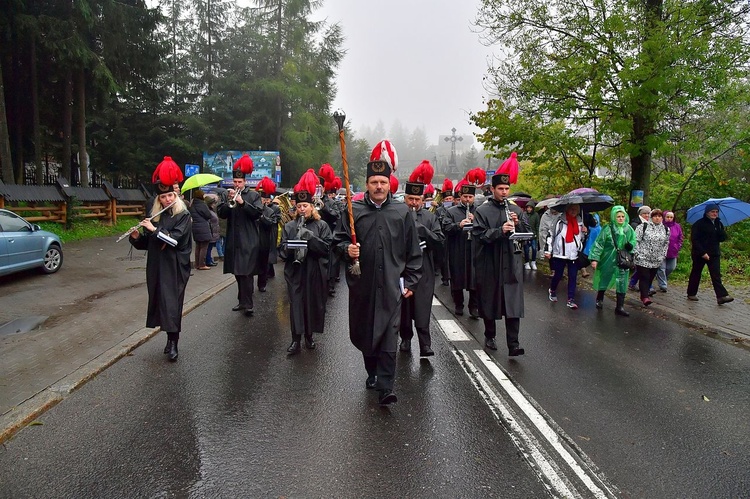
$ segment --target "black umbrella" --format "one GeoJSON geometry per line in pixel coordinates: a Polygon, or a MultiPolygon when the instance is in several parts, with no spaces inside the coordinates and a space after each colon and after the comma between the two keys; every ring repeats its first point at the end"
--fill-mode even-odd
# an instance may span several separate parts
{"type": "Polygon", "coordinates": [[[594,191],[581,194],[573,194],[569,193],[562,196],[557,202],[550,204],[550,207],[558,211],[564,211],[568,205],[578,204],[585,212],[592,212],[604,210],[614,205],[614,201],[611,196],[594,191]]]}

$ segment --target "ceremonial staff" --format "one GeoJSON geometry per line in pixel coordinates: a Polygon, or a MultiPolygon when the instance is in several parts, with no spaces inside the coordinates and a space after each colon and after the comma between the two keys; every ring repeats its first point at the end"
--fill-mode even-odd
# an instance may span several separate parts
{"type": "MultiPolygon", "coordinates": [[[[350,227],[352,244],[357,245],[355,230],[351,196],[348,165],[346,154],[346,149],[344,133],[344,123],[346,116],[342,109],[334,112],[333,116],[338,126],[340,143],[342,158],[342,165],[346,194],[346,201],[350,227]]],[[[361,272],[358,258],[353,263],[349,268],[349,272],[355,276],[359,276],[361,272]]]]}

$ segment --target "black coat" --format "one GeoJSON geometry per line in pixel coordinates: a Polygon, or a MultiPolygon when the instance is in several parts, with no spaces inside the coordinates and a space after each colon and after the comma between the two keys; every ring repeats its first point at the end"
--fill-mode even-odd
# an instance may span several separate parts
{"type": "Polygon", "coordinates": [[[717,218],[715,223],[705,216],[692,225],[691,234],[691,255],[698,258],[707,253],[710,257],[720,257],[720,242],[727,240],[727,235],[723,223],[717,218]]]}
{"type": "Polygon", "coordinates": [[[158,327],[167,332],[180,332],[185,290],[190,274],[190,260],[192,245],[191,217],[188,209],[172,217],[170,210],[160,215],[158,221],[152,221],[158,231],[151,233],[147,231],[137,239],[129,238],[131,245],[137,249],[147,250],[146,279],[148,294],[148,308],[146,326],[151,328],[158,327]],[[159,231],[177,240],[177,246],[173,247],[156,237],[159,231]]]}
{"type": "Polygon", "coordinates": [[[244,201],[242,205],[238,204],[232,209],[227,202],[220,203],[217,209],[217,213],[220,218],[227,220],[227,230],[225,246],[225,255],[223,267],[223,272],[238,275],[257,275],[260,269],[258,263],[260,240],[258,222],[264,208],[258,192],[246,188],[241,195],[244,201]]]}
{"type": "Polygon", "coordinates": [[[290,318],[292,335],[296,337],[323,332],[328,285],[327,283],[328,257],[333,237],[329,227],[324,221],[308,219],[304,224],[304,229],[301,234],[299,230],[302,217],[286,224],[282,232],[282,238],[278,253],[280,258],[285,261],[284,272],[290,306],[290,318]],[[296,262],[296,249],[287,249],[287,242],[291,239],[307,239],[308,245],[305,256],[300,262],[296,262]]]}
{"type": "MultiPolygon", "coordinates": [[[[466,206],[459,204],[447,209],[441,221],[442,229],[446,239],[446,247],[450,273],[451,290],[475,290],[475,283],[473,265],[473,241],[469,238],[470,232],[464,230],[459,226],[460,222],[466,218],[466,206]]],[[[471,205],[470,212],[475,213],[475,206],[471,205]]]]}
{"type": "Polygon", "coordinates": [[[263,268],[269,264],[275,264],[277,261],[277,243],[279,222],[281,219],[281,212],[278,206],[272,202],[264,206],[263,212],[259,220],[260,261],[259,265],[263,268]]]}
{"type": "MultiPolygon", "coordinates": [[[[523,255],[514,253],[513,241],[509,240],[509,234],[504,234],[501,227],[507,220],[505,204],[497,201],[493,198],[476,209],[472,234],[475,246],[474,264],[479,313],[483,319],[499,319],[503,317],[520,318],[524,316],[523,277],[523,255]]],[[[522,211],[517,205],[508,204],[508,209],[518,214],[520,222],[516,227],[516,232],[531,232],[522,211]]]]}
{"type": "Polygon", "coordinates": [[[437,218],[434,214],[425,209],[421,209],[411,214],[416,217],[415,221],[420,244],[425,247],[422,251],[422,274],[415,288],[410,288],[415,293],[404,304],[409,303],[412,312],[411,316],[416,326],[420,328],[428,328],[430,320],[435,281],[435,252],[441,250],[444,243],[445,238],[437,218]]]}
{"type": "MultiPolygon", "coordinates": [[[[403,276],[405,288],[413,290],[421,277],[422,258],[416,226],[405,203],[393,202],[390,195],[378,209],[365,193],[365,198],[352,204],[354,222],[357,241],[360,245],[360,276],[354,276],[347,270],[346,275],[349,292],[349,330],[351,342],[367,356],[378,351],[378,346],[385,334],[397,334],[400,320],[400,306],[402,298],[399,281],[403,276]]],[[[343,260],[351,264],[347,248],[351,241],[348,216],[342,216],[334,236],[334,243],[343,260]]]]}
{"type": "Polygon", "coordinates": [[[192,226],[193,240],[197,242],[209,242],[212,238],[210,223],[211,223],[211,212],[203,199],[193,199],[190,206],[189,211],[192,218],[192,226]]]}

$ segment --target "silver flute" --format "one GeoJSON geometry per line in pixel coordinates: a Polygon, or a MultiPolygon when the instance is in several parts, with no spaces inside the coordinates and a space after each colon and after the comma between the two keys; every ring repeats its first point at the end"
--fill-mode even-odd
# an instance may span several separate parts
{"type": "MultiPolygon", "coordinates": [[[[132,227],[117,239],[116,242],[119,242],[127,237],[132,233],[136,231],[141,227],[140,223],[132,227]]],[[[154,218],[173,206],[177,201],[174,201],[153,215],[143,220],[150,220],[154,218]]]]}

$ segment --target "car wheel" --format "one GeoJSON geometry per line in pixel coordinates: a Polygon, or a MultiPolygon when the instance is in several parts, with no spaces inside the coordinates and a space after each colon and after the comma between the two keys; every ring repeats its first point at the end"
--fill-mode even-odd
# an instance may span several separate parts
{"type": "Polygon", "coordinates": [[[53,243],[47,250],[44,257],[43,267],[42,268],[43,272],[47,274],[51,274],[57,272],[62,265],[63,261],[63,254],[61,248],[53,243]]]}

